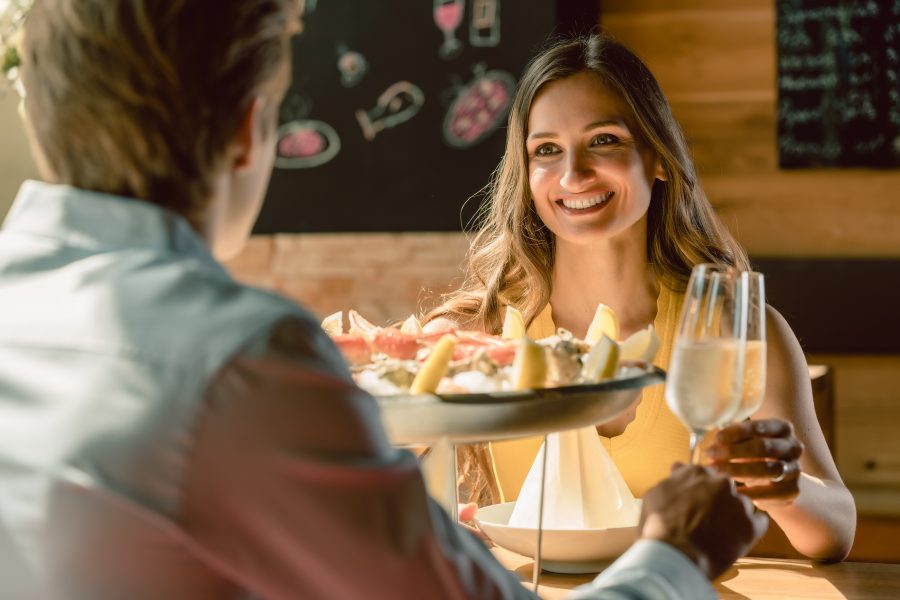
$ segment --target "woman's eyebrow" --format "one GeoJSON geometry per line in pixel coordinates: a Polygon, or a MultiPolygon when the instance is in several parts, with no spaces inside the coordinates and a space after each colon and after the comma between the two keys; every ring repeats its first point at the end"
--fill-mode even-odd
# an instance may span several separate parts
{"type": "MultiPolygon", "coordinates": [[[[600,127],[609,126],[614,126],[625,127],[625,123],[624,119],[618,118],[609,118],[595,121],[583,127],[582,131],[586,132],[600,127]]],[[[555,138],[560,137],[556,134],[551,132],[536,132],[528,134],[527,139],[529,140],[539,138],[555,138]]]]}
{"type": "Polygon", "coordinates": [[[583,129],[583,131],[588,131],[599,127],[608,126],[618,126],[622,127],[625,126],[625,119],[618,117],[611,117],[613,118],[604,119],[593,122],[587,125],[583,129]]]}

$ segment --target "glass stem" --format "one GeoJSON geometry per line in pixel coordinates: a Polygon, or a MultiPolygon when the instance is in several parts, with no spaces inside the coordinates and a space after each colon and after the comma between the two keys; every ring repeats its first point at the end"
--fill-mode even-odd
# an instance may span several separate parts
{"type": "Polygon", "coordinates": [[[693,429],[690,434],[690,455],[689,464],[695,465],[700,463],[701,442],[705,433],[704,430],[693,429]]]}

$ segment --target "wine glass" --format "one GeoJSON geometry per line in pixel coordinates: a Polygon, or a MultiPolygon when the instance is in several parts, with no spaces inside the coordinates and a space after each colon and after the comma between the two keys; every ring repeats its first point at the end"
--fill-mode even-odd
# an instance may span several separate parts
{"type": "Polygon", "coordinates": [[[462,43],[454,36],[454,32],[462,22],[465,0],[434,0],[433,7],[433,14],[435,23],[444,35],[444,39],[439,51],[441,57],[447,59],[454,57],[462,50],[462,43]]]}
{"type": "Polygon", "coordinates": [[[760,408],[765,396],[766,372],[765,302],[764,277],[761,273],[749,271],[741,273],[737,282],[738,294],[746,306],[746,322],[743,370],[742,375],[742,391],[738,408],[728,421],[739,422],[748,418],[760,408]]]}
{"type": "Polygon", "coordinates": [[[700,442],[707,431],[727,423],[737,411],[741,400],[747,324],[747,288],[738,285],[741,275],[736,269],[709,264],[701,264],[694,267],[687,288],[672,353],[665,395],[668,406],[690,430],[690,463],[698,463],[700,442]]]}

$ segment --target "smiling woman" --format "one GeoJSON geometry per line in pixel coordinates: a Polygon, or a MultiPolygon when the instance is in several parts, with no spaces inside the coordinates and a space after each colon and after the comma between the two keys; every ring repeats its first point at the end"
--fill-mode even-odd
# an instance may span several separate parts
{"type": "MultiPolygon", "coordinates": [[[[606,304],[618,315],[623,338],[652,324],[662,340],[655,364],[667,370],[685,285],[692,268],[702,262],[748,270],[747,255],[715,215],[698,179],[685,138],[656,79],[636,55],[604,34],[560,40],[532,60],[519,83],[509,117],[505,153],[489,188],[490,196],[481,213],[481,228],[470,249],[467,281],[428,317],[454,321],[467,328],[498,332],[504,307],[514,307],[524,315],[530,337],[552,336],[558,326],[583,337],[598,304],[606,304]]],[[[780,525],[798,551],[820,559],[842,559],[853,540],[854,502],[841,480],[817,422],[805,360],[795,336],[780,314],[767,308],[768,378],[764,404],[750,421],[724,431],[708,454],[718,469],[748,484],[742,489],[780,525]]],[[[689,434],[665,405],[662,386],[645,390],[633,423],[623,422],[604,442],[635,497],[668,475],[673,462],[687,460],[689,434]]],[[[462,478],[481,503],[514,499],[541,442],[528,440],[470,449],[462,478]]]]}
{"type": "Polygon", "coordinates": [[[640,138],[629,110],[593,73],[584,72],[549,84],[536,95],[528,121],[527,149],[529,168],[529,181],[537,214],[546,227],[555,235],[558,252],[563,245],[587,243],[597,234],[614,237],[632,226],[647,213],[654,179],[665,179],[664,173],[652,150],[640,138]]]}

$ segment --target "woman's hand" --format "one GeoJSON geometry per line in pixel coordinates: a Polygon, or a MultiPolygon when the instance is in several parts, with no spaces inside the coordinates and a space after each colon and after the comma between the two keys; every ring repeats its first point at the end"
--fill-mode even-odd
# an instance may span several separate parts
{"type": "Polygon", "coordinates": [[[488,547],[493,547],[494,544],[486,534],[478,528],[474,521],[478,508],[476,503],[458,504],[458,518],[461,526],[472,533],[488,547]]]}
{"type": "Polygon", "coordinates": [[[598,434],[604,437],[612,438],[623,434],[627,426],[635,419],[637,407],[640,402],[640,398],[622,413],[613,419],[603,424],[596,427],[598,434]]]}
{"type": "Polygon", "coordinates": [[[799,493],[799,479],[801,472],[799,460],[804,448],[802,442],[795,436],[792,424],[782,419],[745,420],[747,421],[725,427],[716,434],[714,442],[705,452],[713,467],[744,484],[740,491],[752,499],[759,509],[792,503],[799,493]]]}

